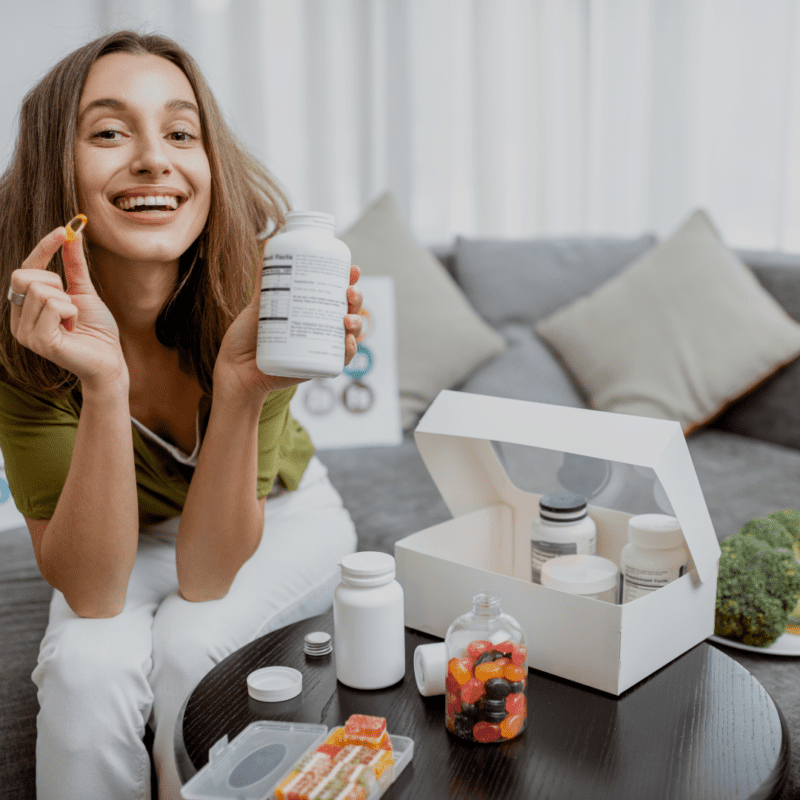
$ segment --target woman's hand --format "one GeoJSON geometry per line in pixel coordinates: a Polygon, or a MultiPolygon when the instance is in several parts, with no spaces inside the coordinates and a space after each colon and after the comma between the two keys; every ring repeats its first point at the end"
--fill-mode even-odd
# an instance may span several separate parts
{"type": "Polygon", "coordinates": [[[12,334],[20,344],[76,375],[80,380],[84,391],[104,388],[121,379],[128,380],[127,368],[120,344],[118,327],[112,314],[99,297],[91,281],[83,250],[82,233],[66,244],[66,230],[63,226],[54,230],[40,241],[20,267],[11,273],[11,287],[14,292],[26,295],[21,306],[11,303],[10,327],[12,334]],[[46,269],[61,245],[67,285],[65,292],[60,275],[46,269]]]}
{"type": "MultiPolygon", "coordinates": [[[[214,375],[215,389],[230,391],[241,399],[252,397],[262,403],[271,391],[298,384],[308,379],[264,375],[256,364],[258,321],[260,309],[261,264],[259,264],[257,287],[252,299],[231,324],[224,336],[215,366],[214,375]]],[[[350,273],[350,285],[347,290],[348,312],[344,318],[345,348],[345,364],[349,364],[357,350],[357,339],[360,335],[362,327],[361,312],[363,297],[360,289],[355,286],[360,276],[360,269],[352,265],[350,273]]]]}

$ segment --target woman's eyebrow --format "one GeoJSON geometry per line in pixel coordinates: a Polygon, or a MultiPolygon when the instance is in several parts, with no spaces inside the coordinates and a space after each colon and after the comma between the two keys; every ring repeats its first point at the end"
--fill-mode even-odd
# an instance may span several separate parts
{"type": "MultiPolygon", "coordinates": [[[[93,109],[98,108],[107,108],[116,111],[124,111],[128,108],[124,102],[114,98],[101,98],[92,101],[80,112],[78,121],[80,122],[87,113],[93,109]]],[[[199,109],[195,104],[186,100],[174,99],[165,102],[165,108],[169,110],[188,110],[193,112],[199,117],[199,109]]]]}

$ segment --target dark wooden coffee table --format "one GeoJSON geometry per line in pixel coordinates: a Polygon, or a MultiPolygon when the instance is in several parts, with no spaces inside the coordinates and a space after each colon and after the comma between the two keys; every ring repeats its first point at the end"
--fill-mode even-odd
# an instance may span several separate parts
{"type": "Polygon", "coordinates": [[[620,799],[733,800],[777,797],[786,781],[790,744],[784,717],[764,688],[736,661],[710,644],[700,644],[618,698],[530,669],[527,690],[529,717],[527,730],[519,739],[501,744],[479,745],[464,743],[447,733],[444,723],[444,697],[422,698],[414,681],[413,656],[416,646],[440,640],[406,628],[406,673],[403,681],[385,690],[357,691],[336,682],[334,654],[317,659],[304,656],[303,636],[314,629],[334,633],[331,612],[282,628],[251,643],[216,665],[191,693],[176,724],[176,755],[184,783],[207,763],[209,748],[226,733],[230,741],[252,722],[267,719],[323,724],[333,729],[355,712],[386,717],[389,732],[415,740],[413,761],[384,795],[387,800],[484,800],[550,798],[557,800],[620,799]],[[249,698],[245,677],[256,668],[282,664],[300,669],[304,679],[302,696],[284,703],[264,704],[249,698]]]}

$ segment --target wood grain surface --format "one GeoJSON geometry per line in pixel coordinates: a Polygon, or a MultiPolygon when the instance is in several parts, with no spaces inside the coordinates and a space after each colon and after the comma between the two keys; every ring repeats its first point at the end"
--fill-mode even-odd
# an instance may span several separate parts
{"type": "Polygon", "coordinates": [[[334,654],[320,658],[305,657],[302,637],[314,629],[334,633],[331,612],[287,627],[254,641],[220,663],[201,681],[187,701],[176,728],[176,757],[185,782],[208,762],[208,749],[225,734],[231,740],[252,722],[267,719],[314,723],[334,728],[355,713],[385,716],[390,733],[415,739],[414,760],[384,795],[387,800],[497,800],[506,799],[600,800],[604,798],[733,800],[777,797],[786,779],[790,746],[784,719],[765,689],[741,665],[713,646],[702,643],[617,698],[535,670],[529,670],[527,693],[529,716],[527,730],[515,741],[485,745],[465,743],[447,732],[444,722],[444,696],[422,698],[414,681],[413,656],[416,646],[440,640],[406,628],[406,677],[392,688],[374,691],[353,690],[336,681],[334,654]],[[300,697],[281,703],[259,703],[248,696],[245,676],[255,669],[272,665],[292,666],[303,673],[303,691],[300,697]]]}

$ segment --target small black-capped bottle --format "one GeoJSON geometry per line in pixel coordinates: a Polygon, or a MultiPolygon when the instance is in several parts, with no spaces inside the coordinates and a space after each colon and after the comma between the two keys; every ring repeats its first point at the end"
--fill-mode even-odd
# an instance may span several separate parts
{"type": "Polygon", "coordinates": [[[578,494],[565,492],[545,495],[541,496],[539,518],[535,520],[532,527],[531,544],[531,562],[532,582],[541,584],[541,566],[547,561],[558,556],[579,554],[596,555],[597,532],[595,523],[588,514],[586,498],[578,494]]]}

